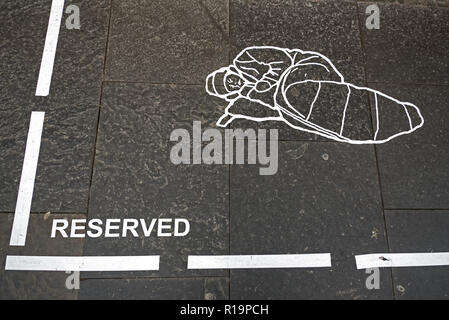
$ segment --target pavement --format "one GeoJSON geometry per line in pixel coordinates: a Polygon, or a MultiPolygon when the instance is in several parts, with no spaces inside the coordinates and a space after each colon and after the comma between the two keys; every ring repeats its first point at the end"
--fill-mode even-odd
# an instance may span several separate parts
{"type": "MultiPolygon", "coordinates": [[[[0,299],[449,299],[449,266],[379,268],[379,289],[368,289],[365,282],[370,274],[356,268],[354,255],[384,253],[449,252],[449,134],[444,123],[449,122],[449,10],[448,1],[379,1],[380,29],[367,30],[365,9],[371,2],[347,1],[280,1],[220,0],[216,1],[116,0],[64,1],[80,7],[81,29],[67,29],[63,14],[49,95],[44,98],[35,94],[51,5],[50,0],[4,0],[0,5],[0,147],[0,299]],[[207,164],[177,165],[170,162],[171,132],[179,127],[192,131],[193,121],[201,121],[202,127],[223,130],[215,125],[227,102],[207,94],[204,87],[207,74],[228,64],[243,49],[257,44],[316,51],[327,56],[350,84],[369,87],[418,106],[426,123],[419,130],[379,145],[351,145],[293,129],[282,123],[257,123],[245,120],[233,121],[232,128],[279,129],[278,171],[275,175],[260,176],[258,166],[243,164],[207,164]],[[79,290],[66,289],[66,272],[5,270],[6,255],[60,256],[113,256],[160,255],[159,271],[82,271],[79,290]],[[50,238],[53,220],[60,219],[188,218],[191,229],[187,236],[182,237],[50,238]],[[31,112],[46,111],[26,243],[25,247],[9,246],[31,112]],[[187,269],[188,255],[250,255],[328,253],[332,254],[332,268],[187,269]]],[[[358,117],[369,120],[353,126],[354,134],[372,133],[372,100],[364,99],[358,117]]],[[[392,128],[399,120],[392,116],[384,125],[392,128]]],[[[337,104],[338,95],[329,95],[329,105],[337,104]]]]}

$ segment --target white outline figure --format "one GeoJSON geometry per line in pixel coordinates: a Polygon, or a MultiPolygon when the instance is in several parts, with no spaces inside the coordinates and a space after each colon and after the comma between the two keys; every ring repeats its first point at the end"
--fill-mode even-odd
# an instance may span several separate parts
{"type": "MultiPolygon", "coordinates": [[[[387,142],[398,136],[410,133],[423,126],[424,120],[418,107],[408,102],[402,102],[379,91],[346,83],[343,76],[327,57],[317,52],[267,46],[252,46],[241,51],[230,66],[221,68],[208,75],[205,88],[208,94],[219,97],[229,102],[224,113],[216,123],[221,127],[227,127],[235,118],[246,119],[258,122],[271,121],[283,121],[292,128],[326,137],[337,141],[355,144],[379,144],[387,142]],[[351,92],[363,91],[373,96],[375,107],[375,134],[369,139],[364,138],[356,139],[345,136],[345,121],[351,98],[351,92]],[[319,124],[319,121],[312,119],[314,114],[314,105],[320,97],[320,93],[327,88],[347,90],[344,106],[328,106],[338,108],[344,107],[338,120],[326,119],[337,124],[338,129],[331,129],[319,124]],[[378,99],[388,100],[408,121],[408,127],[398,128],[393,132],[382,133],[379,115],[378,99]],[[288,91],[296,85],[309,90],[317,87],[315,96],[310,105],[292,105],[289,100],[288,91]],[[248,107],[252,104],[249,111],[239,111],[242,105],[248,107]],[[272,115],[256,115],[261,110],[272,115]]],[[[358,107],[351,104],[351,108],[358,107]]],[[[389,114],[384,114],[387,119],[389,114]]]]}

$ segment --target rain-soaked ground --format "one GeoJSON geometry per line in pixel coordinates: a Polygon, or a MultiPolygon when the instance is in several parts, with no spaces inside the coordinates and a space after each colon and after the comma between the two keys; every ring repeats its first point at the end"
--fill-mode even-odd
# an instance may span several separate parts
{"type": "MultiPolygon", "coordinates": [[[[448,1],[378,1],[380,28],[368,29],[366,25],[368,2],[320,0],[310,1],[221,0],[217,1],[117,0],[65,1],[65,8],[72,3],[80,8],[80,29],[66,27],[67,12],[62,17],[49,96],[35,96],[52,1],[3,0],[0,6],[0,196],[0,299],[54,298],[59,299],[113,298],[118,299],[449,299],[449,266],[389,267],[374,270],[376,280],[365,269],[356,269],[356,254],[449,252],[449,22],[448,1]],[[217,129],[224,142],[225,130],[216,125],[228,102],[205,91],[206,75],[231,63],[235,56],[248,46],[270,46],[319,52],[329,58],[347,83],[370,88],[418,106],[425,121],[421,128],[383,144],[349,144],[293,128],[282,121],[258,122],[236,118],[229,128],[253,129],[256,134],[263,129],[277,129],[279,135],[276,172],[261,176],[259,164],[206,164],[203,158],[194,163],[195,145],[187,163],[177,164],[169,157],[176,143],[169,138],[177,128],[192,135],[194,124],[201,123],[201,130],[217,129]],[[6,255],[35,256],[160,256],[159,270],[135,271],[81,272],[79,290],[68,290],[66,272],[5,270],[6,255]],[[32,111],[46,111],[25,246],[9,246],[32,111]],[[331,253],[332,267],[191,269],[187,267],[188,256],[296,254],[331,253]],[[53,231],[57,219],[85,219],[103,222],[102,236],[76,237],[53,231]],[[188,220],[190,231],[182,237],[174,234],[175,221],[181,221],[182,233],[188,220]],[[140,226],[122,236],[123,219],[140,226]],[[110,232],[119,236],[106,236],[105,225],[108,220],[119,227],[110,232]],[[146,236],[140,220],[155,228],[146,236]]],[[[373,136],[376,130],[395,133],[405,114],[383,109],[385,120],[376,125],[375,100],[361,94],[355,111],[347,115],[345,133],[354,137],[373,136]]],[[[341,107],[341,91],[322,91],[319,115],[331,126],[341,121],[333,110],[341,107]]],[[[316,90],[298,90],[297,96],[313,101],[316,90]]]]}

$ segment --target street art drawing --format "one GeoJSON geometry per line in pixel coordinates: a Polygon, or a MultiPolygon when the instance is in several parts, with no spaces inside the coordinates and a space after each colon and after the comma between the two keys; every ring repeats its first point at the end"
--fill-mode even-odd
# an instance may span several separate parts
{"type": "Polygon", "coordinates": [[[224,113],[216,123],[221,127],[227,127],[234,119],[245,119],[258,122],[269,121],[282,121],[292,128],[326,137],[337,141],[355,144],[377,144],[384,143],[398,136],[411,133],[424,125],[424,120],[418,107],[408,102],[402,102],[379,91],[365,87],[361,87],[345,82],[344,77],[327,57],[317,52],[266,46],[249,47],[240,52],[230,66],[221,68],[208,75],[206,82],[206,90],[209,94],[223,99],[229,102],[224,113]],[[358,128],[371,126],[373,121],[373,130],[358,130],[358,128]],[[374,107],[371,111],[369,100],[374,107]]]}

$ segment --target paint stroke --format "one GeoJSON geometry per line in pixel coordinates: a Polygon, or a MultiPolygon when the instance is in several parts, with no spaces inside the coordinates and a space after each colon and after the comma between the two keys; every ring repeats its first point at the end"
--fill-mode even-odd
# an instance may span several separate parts
{"type": "Polygon", "coordinates": [[[156,255],[154,256],[7,256],[6,261],[5,270],[32,271],[140,271],[159,270],[159,265],[160,257],[156,255]]]}
{"type": "Polygon", "coordinates": [[[48,96],[50,88],[53,69],[59,34],[60,26],[63,13],[64,4],[64,0],[53,0],[52,2],[48,26],[45,42],[38,79],[35,96],[48,96]]]}
{"type": "Polygon", "coordinates": [[[30,122],[24,158],[18,194],[12,231],[10,241],[10,246],[25,246],[26,237],[32,200],[36,173],[37,169],[40,148],[41,142],[41,138],[45,116],[45,112],[32,112],[30,122]]]}
{"type": "Polygon", "coordinates": [[[355,255],[357,269],[363,269],[379,267],[411,267],[434,266],[440,266],[449,265],[449,252],[434,252],[430,253],[382,253],[359,255],[355,255]]]}
{"type": "Polygon", "coordinates": [[[331,257],[330,253],[320,253],[316,254],[287,254],[265,255],[242,255],[190,256],[188,258],[188,269],[237,269],[260,268],[300,268],[323,267],[331,267],[331,257]]]}

